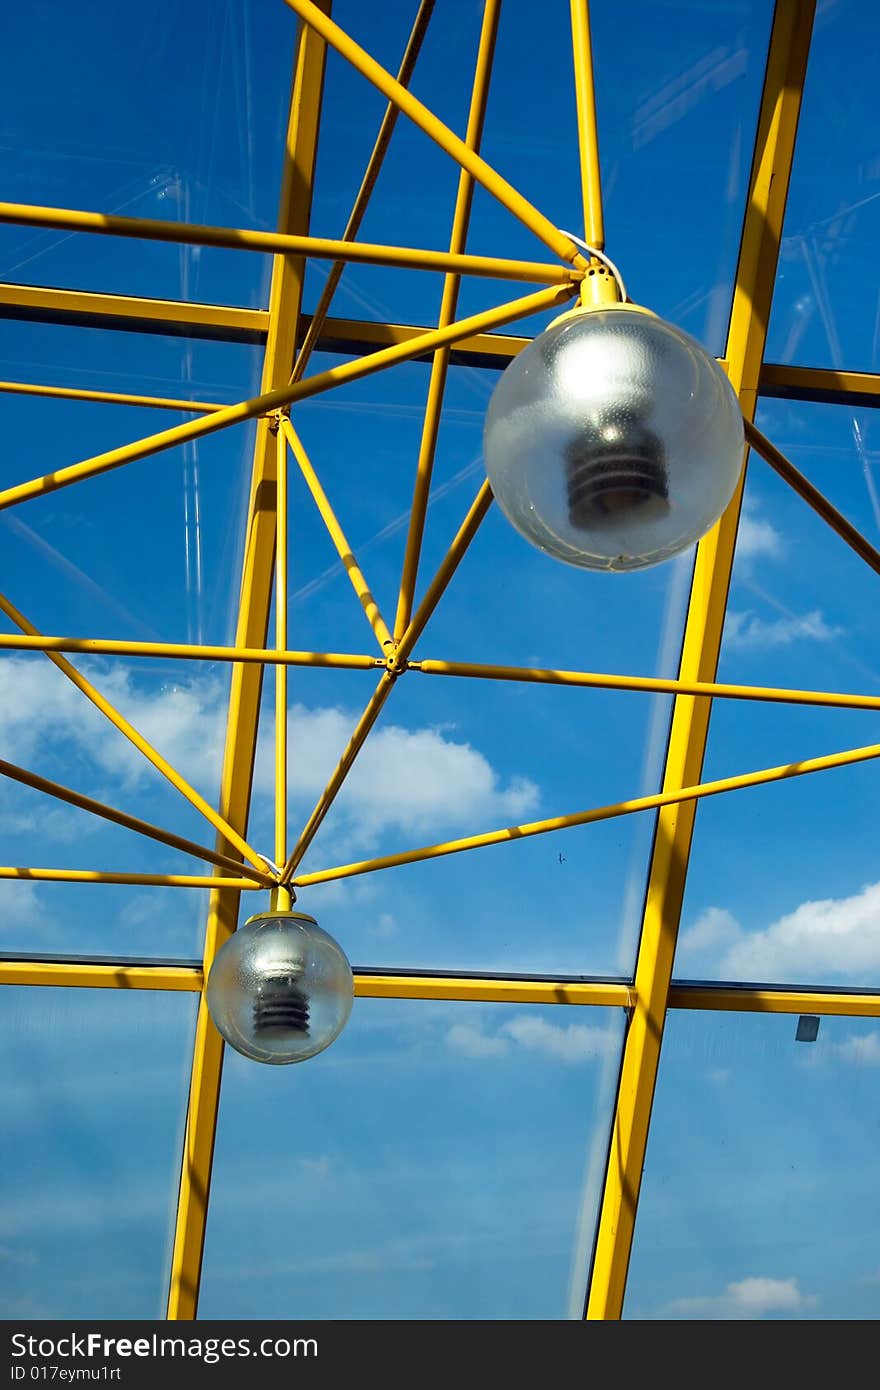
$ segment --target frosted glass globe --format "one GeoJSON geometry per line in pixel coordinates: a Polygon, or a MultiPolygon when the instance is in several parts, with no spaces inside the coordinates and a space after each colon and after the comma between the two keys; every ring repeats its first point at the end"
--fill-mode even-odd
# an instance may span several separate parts
{"type": "Polygon", "coordinates": [[[612,306],[563,316],[523,350],[504,371],[489,402],[484,431],[484,460],[496,501],[514,527],[536,547],[559,559],[582,568],[619,571],[646,568],[685,550],[708,531],[730,502],[743,464],[744,440],[740,406],[724,372],[694,339],[665,321],[636,308],[612,306]]]}
{"type": "Polygon", "coordinates": [[[308,915],[293,912],[267,914],[249,919],[220,949],[210,971],[206,994],[208,1009],[218,1030],[231,1046],[250,1059],[273,1064],[286,1064],[306,1060],[326,1048],[340,1034],[352,1009],[353,979],[350,963],[337,943],[308,915]]]}

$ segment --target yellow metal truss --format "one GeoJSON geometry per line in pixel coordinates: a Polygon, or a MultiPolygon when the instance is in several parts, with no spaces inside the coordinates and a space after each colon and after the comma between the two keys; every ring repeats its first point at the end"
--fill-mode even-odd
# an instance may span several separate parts
{"type": "MultiPolygon", "coordinates": [[[[481,158],[479,150],[501,0],[486,0],[465,138],[458,137],[409,92],[409,83],[433,4],[422,0],[396,79],[331,20],[329,0],[284,0],[300,20],[277,233],[124,218],[67,209],[0,204],[0,221],[274,254],[269,311],[12,285],[0,285],[0,315],[265,344],[261,394],[249,401],[227,404],[20,382],[0,382],[0,391],[187,411],[193,420],[0,492],[0,510],[246,420],[257,419],[257,429],[236,639],[230,647],[43,635],[2,596],[0,606],[21,633],[0,635],[0,650],[41,650],[215,828],[216,847],[207,848],[9,763],[0,762],[0,774],[206,862],[211,875],[156,875],[2,866],[0,878],[211,887],[203,959],[189,966],[77,959],[0,960],[0,984],[176,990],[196,992],[199,1003],[167,1313],[170,1320],[196,1317],[224,1047],[208,1015],[202,990],[215,953],[237,927],[240,891],[305,886],[642,811],[659,812],[635,975],[629,982],[359,972],[354,981],[358,997],[494,1001],[624,1009],[628,1022],[593,1260],[586,1277],[588,1318],[615,1319],[621,1314],[665,1020],[669,1009],[880,1016],[880,993],[671,984],[672,967],[697,803],[703,798],[880,757],[877,744],[704,783],[701,775],[713,698],[880,710],[877,695],[720,684],[715,679],[743,487],[699,547],[677,680],[412,658],[414,650],[492,501],[484,482],[418,606],[415,595],[439,419],[449,365],[462,361],[504,365],[529,340],[495,331],[576,296],[587,265],[578,247],[481,158]],[[542,683],[675,696],[670,741],[660,793],[298,876],[297,869],[399,679],[410,674],[542,683]],[[393,627],[382,616],[313,463],[289,419],[296,402],[414,358],[431,364],[405,557],[393,627]],[[62,653],[231,662],[233,674],[219,807],[209,806],[62,653]],[[290,651],[287,636],[287,473],[292,452],[368,621],[379,654],[290,651]],[[400,112],[457,161],[461,169],[448,252],[366,244],[354,240],[400,112]],[[317,804],[291,844],[287,828],[287,672],[290,665],[377,671],[378,684],[317,804]],[[308,225],[327,47],[333,47],[385,95],[388,105],[344,235],[336,241],[312,237],[308,225]],[[333,291],[347,264],[356,262],[445,272],[443,295],[436,327],[365,323],[329,316],[333,291]],[[465,247],[473,190],[478,182],[543,242],[556,259],[546,264],[467,255],[465,247]],[[246,840],[263,674],[269,666],[275,678],[276,827],[273,863],[246,840]],[[464,320],[455,319],[461,275],[537,283],[545,287],[464,320]],[[303,266],[309,256],[335,264],[314,316],[302,313],[303,266]],[[312,350],[330,347],[351,359],[327,372],[304,374],[312,350]],[[266,644],[273,592],[276,622],[273,647],[266,644]]],[[[724,365],[740,400],[750,446],[879,574],[880,554],[752,424],[758,392],[804,399],[871,401],[880,395],[880,376],[765,364],[763,352],[814,12],[814,0],[776,0],[724,365]]],[[[602,250],[604,234],[587,0],[569,0],[585,228],[591,244],[602,250]]]]}

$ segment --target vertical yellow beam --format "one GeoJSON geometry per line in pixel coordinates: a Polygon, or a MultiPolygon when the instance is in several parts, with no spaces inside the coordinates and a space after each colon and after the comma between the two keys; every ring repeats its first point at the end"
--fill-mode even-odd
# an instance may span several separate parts
{"type": "MultiPolygon", "coordinates": [[[[400,640],[410,621],[439,430],[440,418],[450,358],[450,348],[438,348],[433,357],[423,426],[418,457],[412,509],[406,545],[394,632],[395,640],[400,640]]],[[[468,147],[478,153],[481,142],[502,0],[486,0],[477,54],[465,142],[468,147]]],[[[465,248],[474,190],[474,177],[463,168],[459,177],[449,249],[454,253],[462,253],[465,248]]],[[[450,271],[444,278],[438,326],[443,327],[455,320],[461,276],[450,271]]]]}
{"type": "MultiPolygon", "coordinates": [[[[287,605],[288,583],[288,528],[287,443],[279,420],[276,437],[276,514],[275,621],[275,643],[277,651],[286,651],[288,640],[287,605]]],[[[283,864],[287,851],[287,711],[288,672],[286,666],[278,664],[275,669],[275,841],[274,856],[276,864],[283,864]]]]}
{"type": "MultiPolygon", "coordinates": [[[[616,1319],[621,1316],[626,1280],[696,808],[692,801],[663,809],[658,817],[635,980],[636,1001],[626,1039],[587,1306],[589,1319],[616,1319]]],[[[747,419],[753,416],[774,280],[814,12],[814,0],[777,0],[770,42],[726,354],[730,378],[747,419]]],[[[682,680],[713,680],[716,673],[742,493],[742,482],[724,517],[699,545],[679,675],[682,680]]],[[[680,695],[675,700],[663,788],[672,791],[700,780],[712,702],[680,695]]]]}
{"type": "Polygon", "coordinates": [[[584,217],[585,241],[599,250],[604,250],[605,240],[591,40],[589,0],[571,0],[571,23],[581,180],[584,217]]]}
{"type": "MultiPolygon", "coordinates": [[[[224,1046],[208,1015],[203,994],[198,1015],[167,1314],[170,1320],[192,1319],[196,1316],[224,1046]]],[[[326,50],[324,42],[311,28],[299,26],[279,214],[279,231],[304,235],[308,228],[326,50]]],[[[276,530],[276,443],[266,419],[258,420],[242,580],[236,646],[265,645],[271,600],[276,530]]],[[[262,683],[262,666],[234,665],[221,786],[222,813],[235,826],[247,826],[262,683]]],[[[304,260],[280,255],[275,258],[270,295],[269,324],[262,383],[263,392],[285,384],[295,349],[295,335],[301,307],[304,260]]],[[[204,951],[205,978],[216,953],[234,931],[238,920],[239,893],[217,890],[211,893],[204,951]]]]}

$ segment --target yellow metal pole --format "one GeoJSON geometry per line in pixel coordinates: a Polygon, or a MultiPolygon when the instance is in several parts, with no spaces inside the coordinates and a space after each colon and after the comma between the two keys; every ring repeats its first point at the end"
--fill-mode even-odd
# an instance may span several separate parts
{"type": "MultiPolygon", "coordinates": [[[[408,532],[394,630],[395,639],[400,639],[411,617],[440,421],[440,416],[448,372],[450,348],[436,350],[433,357],[423,426],[418,457],[411,516],[408,532]]],[[[502,0],[486,0],[477,54],[465,141],[469,149],[478,151],[481,142],[502,0]]],[[[463,168],[459,177],[449,249],[455,253],[463,252],[466,242],[474,191],[474,177],[463,168]]],[[[448,273],[444,281],[438,324],[443,326],[455,320],[461,277],[448,273]]]]}
{"type": "Polygon", "coordinates": [[[219,885],[239,891],[262,889],[263,885],[241,877],[197,875],[181,875],[138,873],[124,873],[113,871],[95,871],[31,867],[0,867],[0,879],[10,879],[58,882],[189,888],[212,888],[219,885]]]}
{"type": "Polygon", "coordinates": [[[861,559],[865,561],[876,573],[880,573],[880,553],[782,453],[748,420],[744,420],[746,441],[827,523],[861,559]]]}
{"type": "Polygon", "coordinates": [[[631,987],[623,982],[603,981],[554,981],[534,979],[420,975],[416,973],[403,975],[359,972],[354,971],[354,994],[360,998],[393,998],[471,1002],[497,1002],[517,1004],[556,1004],[569,1006],[630,1007],[632,1003],[631,987]]]}
{"type": "MultiPolygon", "coordinates": [[[[187,1320],[196,1317],[223,1057],[223,1041],[211,1022],[203,994],[198,1013],[167,1312],[168,1320],[187,1320]]],[[[276,444],[266,419],[258,421],[235,646],[260,648],[266,645],[273,580],[276,518],[276,444]]],[[[298,34],[279,210],[279,226],[283,233],[305,233],[308,229],[325,59],[325,44],[303,25],[298,34]]],[[[248,823],[262,684],[262,665],[236,664],[233,668],[220,801],[224,816],[243,833],[248,823]]],[[[301,306],[304,265],[302,260],[282,255],[275,258],[270,292],[269,327],[261,387],[269,393],[286,381],[293,356],[301,306]]],[[[206,980],[215,955],[237,927],[240,894],[218,887],[210,895],[204,954],[206,980]]]]}
{"type": "Polygon", "coordinates": [[[185,400],[177,398],[159,397],[77,388],[67,388],[42,384],[7,381],[0,381],[0,393],[16,394],[114,404],[138,406],[156,409],[168,409],[197,414],[214,412],[223,408],[222,404],[185,400]]]}
{"type": "Polygon", "coordinates": [[[49,323],[93,327],[97,326],[239,342],[259,342],[265,338],[269,317],[265,310],[190,301],[171,300],[70,289],[0,282],[0,315],[5,308],[11,312],[2,316],[49,323]]]}
{"type": "Polygon", "coordinates": [[[51,651],[166,659],[198,660],[256,664],[367,670],[385,666],[381,657],[358,654],[291,651],[279,652],[272,648],[246,648],[58,636],[0,634],[0,650],[51,651]]]}
{"type": "Polygon", "coordinates": [[[580,268],[581,260],[571,242],[553,229],[558,246],[550,247],[565,261],[572,261],[575,266],[471,255],[454,256],[440,251],[191,224],[181,222],[123,217],[89,211],[0,202],[0,224],[46,227],[69,231],[182,244],[224,248],[426,271],[453,271],[485,278],[551,285],[567,284],[580,268]]]}
{"type": "MultiPolygon", "coordinates": [[[[167,761],[111,703],[63,656],[54,651],[46,650],[48,658],[166,779],[196,809],[261,873],[265,871],[265,864],[262,858],[167,761]]],[[[39,637],[38,631],[5,596],[0,595],[0,610],[27,635],[39,637]]]]}
{"type": "Polygon", "coordinates": [[[605,240],[592,54],[589,0],[571,0],[571,23],[575,86],[585,239],[590,245],[600,250],[604,250],[605,240]]]}
{"type": "Polygon", "coordinates": [[[198,992],[202,988],[203,974],[200,968],[186,966],[110,963],[86,961],[46,961],[0,960],[0,985],[137,989],[198,992]]]}
{"type": "Polygon", "coordinates": [[[875,710],[880,709],[880,696],[873,695],[767,687],[611,674],[441,661],[425,659],[408,663],[408,670],[423,674],[626,691],[636,693],[687,695],[778,703],[790,703],[821,707],[875,710]]]}
{"type": "Polygon", "coordinates": [[[684,983],[670,986],[669,1007],[677,1009],[792,1014],[810,1013],[824,1015],[858,1017],[880,1017],[880,995],[866,991],[853,993],[824,990],[819,991],[771,989],[749,986],[702,985],[684,983]]]}
{"type": "MultiPolygon", "coordinates": [[[[696,807],[693,800],[660,811],[649,872],[645,912],[635,974],[637,1001],[626,1037],[587,1304],[589,1319],[618,1319],[621,1315],[696,807]]],[[[726,353],[729,377],[746,419],[753,419],[814,12],[813,0],[776,0],[726,353]]],[[[742,492],[742,483],[722,520],[699,545],[680,668],[682,681],[715,679],[742,492]]],[[[668,793],[699,783],[708,730],[710,702],[679,695],[675,701],[663,788],[668,793]]]]}
{"type": "MultiPolygon", "coordinates": [[[[276,495],[275,644],[279,653],[286,649],[288,638],[287,612],[288,572],[288,512],[287,445],[279,418],[277,424],[276,495]]],[[[274,857],[276,864],[283,864],[287,852],[287,691],[287,667],[279,663],[275,668],[275,844],[274,857]]]]}
{"type": "Polygon", "coordinates": [[[231,871],[237,876],[246,876],[264,887],[272,887],[273,877],[265,869],[261,872],[234,860],[225,855],[161,828],[51,780],[40,776],[5,760],[0,759],[0,775],[97,816],[164,844],[169,847],[231,871]]]}
{"type": "Polygon", "coordinates": [[[501,829],[298,876],[293,879],[293,885],[298,888],[400,866],[603,821],[645,811],[678,806],[708,797],[850,765],[880,757],[880,744],[874,744],[802,761],[759,770],[731,777],[648,795],[581,812],[501,829]]]}
{"type": "Polygon", "coordinates": [[[393,639],[364,576],[300,438],[287,417],[282,417],[281,429],[291,449],[361,605],[381,650],[385,653],[393,644],[393,639]]]}
{"type": "Polygon", "coordinates": [[[284,0],[287,4],[380,91],[393,102],[430,138],[448,154],[556,255],[581,269],[586,264],[576,247],[541,213],[426,107],[414,97],[310,0],[284,0]]]}
{"type": "MultiPolygon", "coordinates": [[[[353,241],[357,235],[374,189],[400,112],[390,101],[387,106],[342,238],[346,242],[353,241]]],[[[323,288],[295,362],[290,380],[294,382],[300,380],[325,324],[334,295],[345,268],[345,262],[339,259],[333,265],[323,288]]],[[[396,79],[402,87],[408,87],[434,8],[434,0],[421,0],[396,79]]]]}
{"type": "Polygon", "coordinates": [[[224,407],[217,411],[16,486],[0,491],[0,510],[80,481],[247,420],[262,416],[340,385],[349,383],[459,340],[543,311],[567,300],[576,292],[576,287],[570,283],[560,287],[550,287],[441,328],[429,331],[290,385],[284,384],[247,401],[224,407]]]}
{"type": "Polygon", "coordinates": [[[395,651],[388,657],[387,666],[334,772],[283,867],[280,883],[288,884],[305,854],[391,692],[396,676],[404,669],[407,657],[433,612],[478,528],[492,499],[489,483],[484,481],[433,581],[395,651]]]}

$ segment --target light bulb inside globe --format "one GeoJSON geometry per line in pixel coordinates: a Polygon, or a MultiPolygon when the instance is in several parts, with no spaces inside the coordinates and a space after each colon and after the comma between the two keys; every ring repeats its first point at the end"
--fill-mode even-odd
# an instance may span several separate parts
{"type": "Polygon", "coordinates": [[[352,1008],[353,978],[350,964],[341,948],[308,914],[275,910],[249,919],[220,949],[210,970],[206,992],[207,1006],[217,1029],[230,1045],[248,1058],[272,1064],[287,1064],[308,1059],[328,1047],[341,1032],[352,1008]]]}
{"type": "Polygon", "coordinates": [[[693,338],[645,310],[628,303],[605,303],[564,313],[511,362],[498,382],[488,407],[484,435],[485,464],[494,495],[511,524],[530,542],[553,557],[582,568],[618,571],[649,567],[682,552],[703,536],[719,518],[734,493],[744,457],[743,425],[737,399],[721,367],[693,338]]]}

